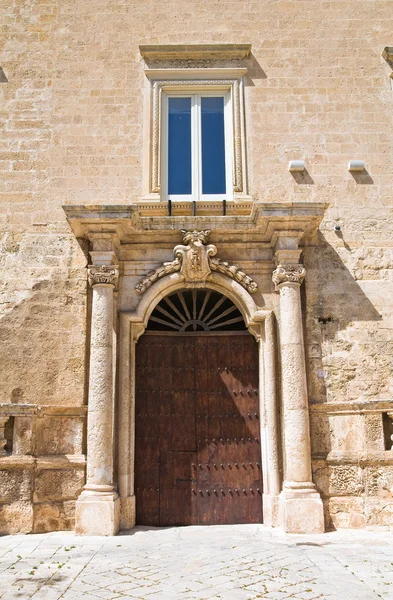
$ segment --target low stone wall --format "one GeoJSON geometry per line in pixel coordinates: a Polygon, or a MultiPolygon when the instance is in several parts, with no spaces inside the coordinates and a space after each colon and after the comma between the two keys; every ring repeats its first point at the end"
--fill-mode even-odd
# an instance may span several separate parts
{"type": "Polygon", "coordinates": [[[5,447],[0,458],[0,534],[25,533],[36,533],[60,530],[73,530],[75,523],[75,501],[83,487],[85,479],[84,431],[86,412],[86,407],[61,408],[52,406],[22,405],[0,405],[1,416],[5,425],[6,437],[4,437],[5,447]]]}

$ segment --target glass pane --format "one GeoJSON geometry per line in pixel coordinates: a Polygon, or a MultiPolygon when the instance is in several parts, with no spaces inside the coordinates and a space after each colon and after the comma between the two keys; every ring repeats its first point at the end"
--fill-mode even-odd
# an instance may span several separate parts
{"type": "Polygon", "coordinates": [[[202,97],[201,102],[202,142],[202,194],[226,194],[225,168],[225,147],[224,124],[224,97],[202,97]]]}
{"type": "Polygon", "coordinates": [[[168,194],[191,194],[191,97],[187,98],[168,98],[168,194]]]}

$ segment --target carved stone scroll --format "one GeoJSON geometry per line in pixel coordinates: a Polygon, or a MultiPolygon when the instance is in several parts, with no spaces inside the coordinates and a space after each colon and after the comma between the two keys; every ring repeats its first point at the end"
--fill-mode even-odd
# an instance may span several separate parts
{"type": "Polygon", "coordinates": [[[229,263],[221,260],[217,258],[210,260],[211,270],[219,272],[233,279],[239,283],[250,293],[255,293],[257,290],[257,283],[248,276],[235,265],[229,263]]]}
{"type": "Polygon", "coordinates": [[[140,294],[143,294],[154,282],[163,277],[170,274],[175,272],[180,271],[181,265],[179,257],[174,260],[170,262],[165,262],[158,268],[147,273],[136,287],[136,291],[140,294]]]}
{"type": "Polygon", "coordinates": [[[197,231],[198,230],[190,231],[182,230],[184,245],[179,245],[174,248],[174,260],[170,262],[165,262],[155,270],[148,273],[136,287],[136,291],[141,294],[145,292],[154,282],[163,277],[172,273],[180,271],[186,282],[199,286],[203,284],[212,271],[218,272],[240,283],[249,293],[255,293],[257,289],[257,285],[255,281],[248,276],[237,266],[213,257],[217,252],[216,245],[206,243],[211,230],[197,231]]]}

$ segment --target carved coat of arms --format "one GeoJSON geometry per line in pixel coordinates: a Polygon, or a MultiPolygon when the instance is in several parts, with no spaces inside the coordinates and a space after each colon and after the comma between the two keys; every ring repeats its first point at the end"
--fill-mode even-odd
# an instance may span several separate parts
{"type": "Polygon", "coordinates": [[[209,230],[201,231],[190,231],[182,230],[184,245],[179,245],[174,248],[174,256],[180,260],[181,265],[180,270],[186,280],[196,282],[203,283],[211,272],[211,268],[209,262],[209,257],[216,255],[217,249],[213,244],[206,245],[207,238],[210,232],[209,230]]]}
{"type": "Polygon", "coordinates": [[[157,280],[171,273],[180,271],[183,276],[185,281],[193,284],[197,287],[202,286],[212,271],[218,272],[238,282],[250,293],[256,292],[257,288],[256,282],[248,276],[237,266],[217,258],[213,258],[217,252],[216,245],[206,243],[211,230],[196,231],[198,230],[191,231],[181,230],[183,238],[184,245],[177,245],[174,249],[174,260],[170,262],[165,262],[155,270],[148,273],[136,287],[136,291],[141,294],[153,284],[157,280]]]}

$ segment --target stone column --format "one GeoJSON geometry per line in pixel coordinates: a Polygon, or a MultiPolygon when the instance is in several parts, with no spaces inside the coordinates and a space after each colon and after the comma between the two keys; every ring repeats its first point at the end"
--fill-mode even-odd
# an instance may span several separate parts
{"type": "Polygon", "coordinates": [[[0,415],[0,456],[4,456],[8,454],[7,453],[5,449],[6,443],[7,445],[7,440],[5,436],[5,429],[8,419],[9,421],[10,415],[0,415]]]}
{"type": "Polygon", "coordinates": [[[136,513],[134,487],[135,443],[135,360],[136,344],[139,337],[144,330],[143,323],[131,322],[128,315],[123,313],[120,317],[120,335],[119,388],[118,425],[117,429],[118,435],[118,478],[120,501],[120,529],[125,530],[135,527],[136,513]]]}
{"type": "Polygon", "coordinates": [[[300,286],[305,276],[305,270],[302,264],[279,264],[273,274],[273,281],[280,294],[280,336],[283,432],[284,442],[284,480],[283,489],[280,495],[280,524],[288,533],[315,533],[324,531],[323,507],[321,498],[312,481],[308,398],[300,292],[300,286]]]}
{"type": "Polygon", "coordinates": [[[113,294],[118,278],[118,267],[111,265],[89,267],[88,272],[89,283],[93,289],[90,360],[87,431],[87,468],[86,485],[76,503],[76,533],[86,535],[115,535],[119,527],[119,500],[114,488],[113,477],[113,323],[114,302],[113,294]]]}
{"type": "Polygon", "coordinates": [[[266,476],[266,483],[264,483],[263,498],[263,512],[264,524],[271,526],[276,526],[279,524],[278,517],[278,509],[280,489],[280,462],[279,458],[278,441],[279,436],[278,429],[278,415],[276,391],[276,380],[275,340],[273,316],[271,313],[266,319],[264,325],[263,354],[263,362],[262,366],[263,372],[260,376],[264,383],[261,398],[263,399],[261,412],[265,459],[264,462],[264,473],[266,476]]]}

